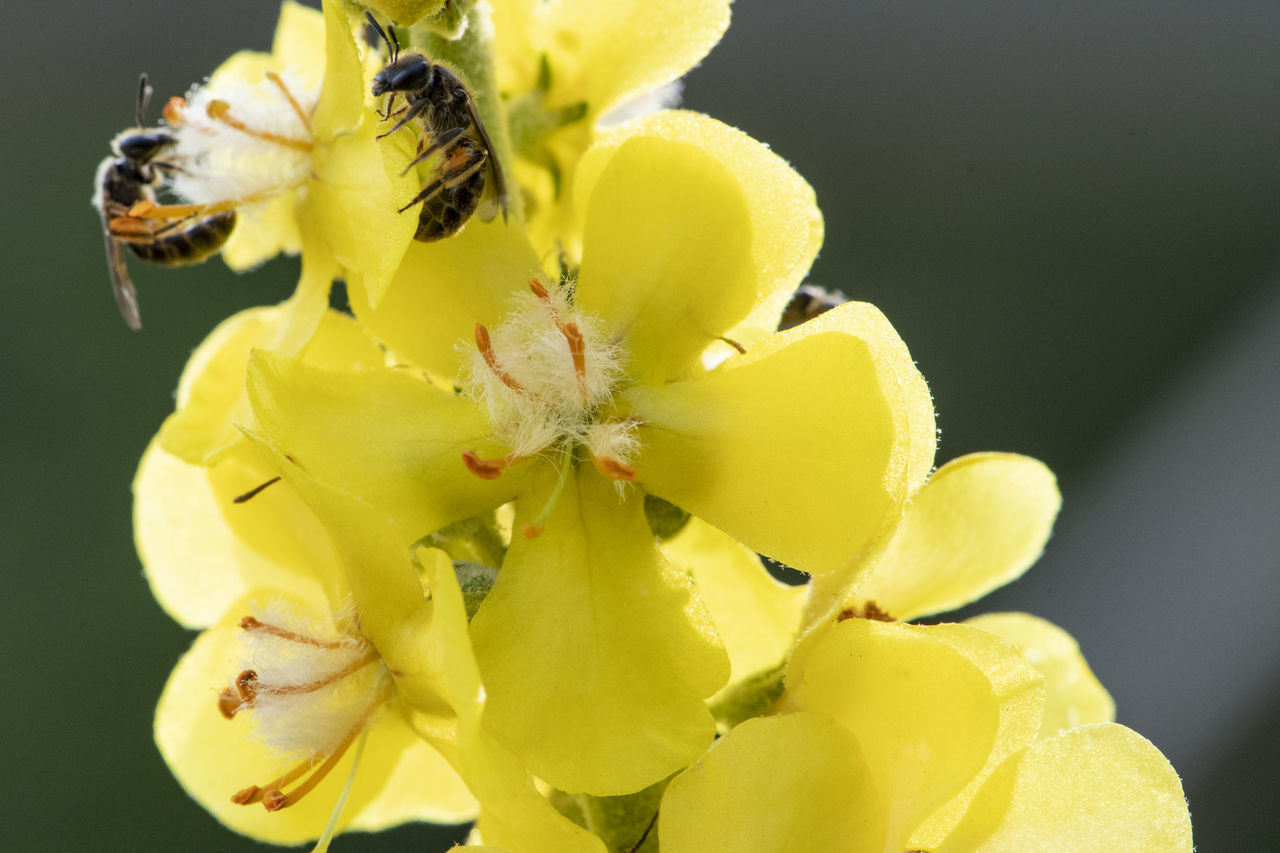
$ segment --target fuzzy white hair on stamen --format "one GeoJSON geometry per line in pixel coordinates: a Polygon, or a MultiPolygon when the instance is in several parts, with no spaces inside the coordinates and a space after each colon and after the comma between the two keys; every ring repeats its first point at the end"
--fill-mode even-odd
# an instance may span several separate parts
{"type": "MultiPolygon", "coordinates": [[[[195,204],[251,199],[301,185],[310,174],[311,152],[247,133],[209,116],[208,109],[215,100],[227,103],[227,114],[255,132],[310,144],[311,132],[280,88],[268,78],[252,84],[238,80],[222,82],[216,79],[192,89],[173,129],[176,142],[172,157],[182,167],[168,174],[168,186],[176,196],[195,204]]],[[[305,86],[300,76],[288,68],[278,75],[305,114],[312,115],[319,97],[319,88],[305,86]]]]}
{"type": "Polygon", "coordinates": [[[285,601],[273,600],[253,614],[261,624],[314,641],[307,642],[283,636],[276,631],[259,628],[241,631],[241,668],[256,672],[258,691],[247,709],[252,722],[251,736],[275,751],[292,758],[322,755],[334,751],[369,711],[370,703],[382,688],[387,671],[381,663],[359,666],[372,653],[372,645],[358,635],[342,634],[334,624],[350,624],[342,610],[330,621],[307,620],[285,601]],[[282,688],[293,688],[318,684],[318,688],[297,692],[277,692],[282,688]]]}
{"type": "Polygon", "coordinates": [[[570,306],[566,287],[551,286],[546,300],[527,291],[514,294],[511,309],[489,333],[491,352],[500,370],[519,387],[514,388],[486,362],[485,355],[475,347],[464,347],[463,389],[486,407],[496,437],[518,457],[531,456],[554,445],[570,445],[583,443],[595,412],[611,400],[613,389],[623,374],[622,350],[605,339],[598,320],[570,306]],[[583,378],[578,377],[570,344],[562,325],[575,324],[583,340],[583,378]]]}

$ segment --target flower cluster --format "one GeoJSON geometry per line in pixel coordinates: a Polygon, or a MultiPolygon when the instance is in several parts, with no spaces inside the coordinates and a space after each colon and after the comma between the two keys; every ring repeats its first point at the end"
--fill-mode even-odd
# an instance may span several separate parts
{"type": "Polygon", "coordinates": [[[1018,849],[1191,851],[1190,822],[1177,775],[1151,743],[1113,721],[1113,705],[1068,634],[1028,614],[991,614],[959,624],[915,625],[910,620],[956,608],[1019,576],[1039,557],[1060,504],[1052,473],[1016,454],[972,454],[933,470],[936,433],[930,394],[903,341],[875,307],[848,301],[792,325],[782,316],[822,244],[823,224],[809,185],[765,145],[704,115],[667,108],[671,83],[714,46],[728,22],[728,0],[616,2],[373,3],[375,26],[337,0],[317,12],[286,1],[271,54],[239,53],[164,113],[171,149],[156,167],[174,204],[136,203],[124,220],[178,222],[236,209],[237,223],[221,254],[237,270],[281,252],[302,253],[301,281],[289,301],[227,318],[191,356],[174,411],[143,457],[134,486],[137,548],[158,601],[182,625],[203,631],[165,686],[154,722],[158,747],[184,788],[224,825],[267,842],[327,846],[336,833],[413,821],[474,822],[471,844],[514,851],[994,851],[1018,849]],[[774,581],[760,555],[805,573],[800,587],[774,581]],[[349,311],[328,307],[333,281],[345,281],[349,311]],[[418,223],[453,216],[442,239],[418,223]],[[505,216],[484,216],[481,191],[505,216]]]}

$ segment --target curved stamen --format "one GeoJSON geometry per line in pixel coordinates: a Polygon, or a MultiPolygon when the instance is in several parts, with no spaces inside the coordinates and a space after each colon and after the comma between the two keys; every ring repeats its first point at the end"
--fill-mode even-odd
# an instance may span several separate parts
{"type": "Polygon", "coordinates": [[[305,129],[310,133],[311,129],[309,119],[280,76],[273,71],[268,70],[264,73],[267,79],[277,86],[289,103],[305,129]]]}
{"type": "Polygon", "coordinates": [[[206,110],[208,117],[253,137],[269,142],[304,151],[311,151],[313,146],[311,140],[300,140],[265,131],[257,130],[252,128],[230,115],[230,105],[226,100],[214,99],[209,102],[206,110]]]}
{"type": "Polygon", "coordinates": [[[475,329],[475,335],[477,347],[489,369],[508,387],[527,396],[533,396],[532,392],[519,383],[505,371],[499,363],[493,349],[488,330],[483,324],[477,323],[475,329]]]}

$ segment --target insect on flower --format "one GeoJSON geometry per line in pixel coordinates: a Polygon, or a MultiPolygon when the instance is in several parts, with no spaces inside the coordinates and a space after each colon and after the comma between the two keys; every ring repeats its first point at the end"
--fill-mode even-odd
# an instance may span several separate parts
{"type": "Polygon", "coordinates": [[[405,170],[431,158],[440,160],[424,188],[400,212],[422,202],[415,239],[426,243],[456,234],[479,208],[482,221],[491,220],[500,208],[506,220],[507,194],[501,166],[479,115],[472,94],[457,73],[415,51],[401,55],[397,38],[383,29],[369,13],[365,16],[389,49],[389,63],[372,78],[372,95],[389,95],[382,119],[400,118],[381,138],[388,136],[415,119],[420,119],[424,128],[418,143],[418,153],[405,170]],[[396,94],[402,95],[405,105],[393,113],[396,94]],[[482,208],[481,201],[488,187],[489,193],[482,208]]]}
{"type": "Polygon", "coordinates": [[[164,129],[144,127],[144,117],[152,90],[144,73],[140,78],[136,110],[136,126],[119,134],[112,142],[113,154],[103,160],[97,171],[93,202],[101,216],[112,288],[120,311],[130,329],[141,329],[141,322],[135,288],[129,276],[121,246],[126,245],[136,256],[153,263],[175,266],[199,263],[218,251],[230,235],[235,223],[235,211],[229,210],[202,215],[195,213],[162,218],[140,218],[134,210],[138,206],[155,207],[155,189],[167,170],[181,171],[179,165],[158,158],[175,145],[175,137],[164,129]]]}

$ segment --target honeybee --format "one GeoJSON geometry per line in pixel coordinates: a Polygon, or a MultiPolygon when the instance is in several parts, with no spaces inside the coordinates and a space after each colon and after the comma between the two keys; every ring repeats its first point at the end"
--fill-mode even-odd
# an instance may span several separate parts
{"type": "Polygon", "coordinates": [[[415,239],[428,243],[456,234],[478,209],[488,184],[491,201],[480,214],[482,220],[492,219],[500,208],[506,221],[507,193],[501,167],[470,92],[455,72],[415,51],[402,55],[392,29],[390,37],[369,13],[365,16],[389,49],[390,62],[371,80],[373,96],[389,95],[382,119],[400,118],[381,138],[391,134],[415,119],[422,119],[423,129],[416,156],[405,171],[434,155],[443,159],[438,171],[400,213],[422,202],[415,239]],[[399,111],[392,112],[397,93],[406,103],[399,111]]]}
{"type": "Polygon", "coordinates": [[[787,330],[849,301],[843,293],[837,290],[828,290],[819,286],[806,284],[798,288],[785,308],[779,323],[779,330],[787,330]]]}
{"type": "Polygon", "coordinates": [[[131,212],[139,205],[155,206],[155,190],[167,169],[179,169],[177,165],[160,159],[162,154],[174,145],[175,138],[164,129],[144,127],[144,118],[152,90],[144,73],[140,78],[136,110],[136,127],[121,133],[112,142],[112,155],[104,159],[97,170],[93,202],[101,216],[111,283],[117,304],[125,321],[131,329],[140,330],[141,322],[135,288],[129,276],[121,246],[126,244],[136,256],[153,263],[174,266],[198,263],[216,252],[227,240],[235,224],[235,211],[156,218],[143,218],[131,212]]]}

